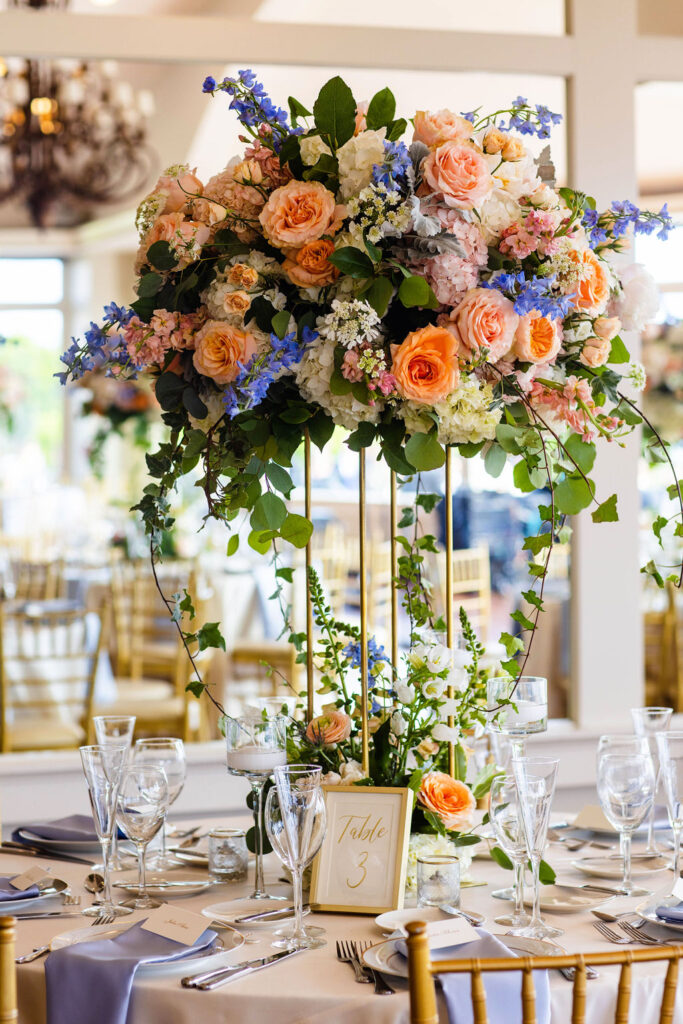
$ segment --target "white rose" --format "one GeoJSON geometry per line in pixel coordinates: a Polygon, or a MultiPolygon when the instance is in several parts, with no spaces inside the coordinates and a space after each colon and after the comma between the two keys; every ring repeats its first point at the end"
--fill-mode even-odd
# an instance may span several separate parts
{"type": "Polygon", "coordinates": [[[566,342],[579,342],[584,341],[589,337],[593,335],[593,329],[591,320],[581,320],[574,326],[564,330],[563,337],[566,342]]]}
{"type": "Polygon", "coordinates": [[[498,242],[504,229],[522,218],[522,211],[516,200],[509,193],[499,188],[494,190],[478,211],[482,220],[480,225],[487,245],[492,245],[498,242]]]}
{"type": "Polygon", "coordinates": [[[450,727],[443,723],[438,723],[432,730],[432,736],[437,742],[450,743],[457,744],[461,737],[460,730],[456,727],[450,727]]]}
{"type": "Polygon", "coordinates": [[[344,785],[349,785],[366,778],[365,774],[360,763],[354,760],[350,760],[342,763],[340,767],[341,779],[344,785]]]}
{"type": "Polygon", "coordinates": [[[321,783],[324,785],[340,785],[342,782],[342,778],[340,774],[332,771],[321,775],[321,783]]]}
{"type": "Polygon", "coordinates": [[[396,711],[391,715],[390,725],[391,731],[397,736],[403,735],[407,728],[407,722],[400,712],[396,711]]]}
{"type": "Polygon", "coordinates": [[[321,155],[331,155],[331,150],[319,135],[301,138],[300,149],[302,162],[308,166],[312,166],[316,164],[321,155]]]}
{"type": "Polygon", "coordinates": [[[447,684],[445,680],[438,678],[433,678],[424,683],[422,687],[422,692],[426,699],[439,699],[445,691],[447,684]]]}
{"type": "Polygon", "coordinates": [[[621,319],[623,329],[639,331],[649,322],[653,320],[659,310],[660,296],[654,277],[640,264],[634,263],[621,270],[619,274],[622,288],[622,293],[609,311],[621,319]]]}
{"type": "Polygon", "coordinates": [[[344,200],[359,192],[372,181],[372,169],[375,164],[382,164],[384,159],[384,138],[387,130],[383,128],[379,130],[368,130],[348,140],[337,152],[339,166],[340,188],[344,200]]]}
{"type": "MultiPolygon", "coordinates": [[[[532,155],[528,153],[523,159],[511,162],[507,160],[491,172],[501,188],[515,199],[528,196],[536,191],[542,183],[537,173],[538,169],[532,155]]],[[[499,162],[498,156],[488,157],[489,162],[499,162]]]]}
{"type": "Polygon", "coordinates": [[[441,644],[437,644],[428,649],[427,654],[427,666],[431,672],[439,673],[451,667],[452,661],[451,653],[448,648],[441,644]]]}
{"type": "Polygon", "coordinates": [[[398,681],[395,685],[396,694],[399,701],[404,704],[408,704],[412,703],[415,697],[415,688],[409,685],[398,681]]]}

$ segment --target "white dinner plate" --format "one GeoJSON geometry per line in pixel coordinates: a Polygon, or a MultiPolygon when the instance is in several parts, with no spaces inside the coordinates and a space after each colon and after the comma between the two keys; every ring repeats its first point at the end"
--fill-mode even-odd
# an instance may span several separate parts
{"type": "MultiPolygon", "coordinates": [[[[408,978],[408,970],[407,959],[398,951],[398,943],[404,940],[397,938],[392,938],[373,946],[366,950],[362,958],[366,965],[385,974],[403,978],[408,978]]],[[[495,936],[500,942],[513,952],[533,956],[548,955],[557,956],[564,955],[565,950],[553,943],[543,940],[501,934],[495,936]]]]}
{"type": "MultiPolygon", "coordinates": [[[[210,970],[229,964],[232,952],[244,944],[244,936],[234,929],[226,927],[211,950],[205,950],[171,961],[139,965],[138,971],[148,976],[184,976],[188,971],[188,966],[192,969],[199,967],[210,970]]],[[[90,926],[59,934],[53,938],[50,944],[51,952],[82,942],[110,939],[132,927],[129,920],[120,920],[108,925],[90,926]]]]}
{"type": "MultiPolygon", "coordinates": [[[[164,876],[156,874],[148,874],[146,878],[146,888],[151,895],[166,898],[193,896],[203,892],[216,885],[213,881],[194,877],[188,878],[177,878],[174,871],[172,878],[168,879],[164,876]]],[[[134,877],[122,878],[116,880],[113,884],[114,888],[121,889],[130,893],[137,894],[139,887],[137,872],[134,877]]]]}
{"type": "MultiPolygon", "coordinates": [[[[543,912],[558,913],[566,913],[591,910],[605,903],[610,897],[603,894],[596,894],[587,892],[576,886],[564,885],[543,885],[540,891],[540,908],[543,912]]],[[[523,903],[527,906],[533,906],[533,896],[532,892],[526,892],[523,903]]]]}
{"type": "Polygon", "coordinates": [[[169,850],[178,860],[190,866],[203,867],[208,867],[208,854],[200,851],[196,851],[189,849],[170,847],[169,850]]]}
{"type": "MultiPolygon", "coordinates": [[[[587,857],[576,859],[571,862],[572,867],[591,877],[619,880],[623,880],[623,859],[618,856],[614,857],[608,856],[587,857]]],[[[661,856],[650,858],[640,858],[632,860],[632,877],[641,877],[667,870],[672,866],[670,858],[661,856]]]]}
{"type": "Polygon", "coordinates": [[[49,899],[65,891],[68,887],[68,883],[59,879],[52,879],[52,883],[49,888],[42,889],[36,896],[23,898],[18,900],[4,901],[0,902],[0,915],[11,912],[15,916],[20,917],[22,911],[28,913],[34,910],[37,903],[43,900],[49,899]]]}
{"type": "Polygon", "coordinates": [[[98,840],[77,840],[49,839],[38,836],[26,829],[18,829],[17,833],[19,837],[32,845],[42,847],[47,851],[52,850],[67,853],[101,853],[101,847],[98,840]]]}
{"type": "Polygon", "coordinates": [[[405,934],[405,925],[412,921],[423,921],[427,923],[434,921],[447,920],[452,920],[452,916],[443,912],[437,907],[425,907],[419,908],[415,907],[391,911],[378,915],[375,919],[375,923],[381,932],[401,931],[405,934]]]}
{"type": "MultiPolygon", "coordinates": [[[[201,913],[210,920],[215,920],[222,924],[237,927],[244,927],[249,929],[261,927],[273,929],[287,923],[289,918],[270,919],[258,920],[239,925],[234,922],[236,918],[249,915],[271,911],[282,911],[293,910],[292,904],[281,900],[270,899],[256,900],[245,898],[241,898],[214,904],[202,909],[201,913]]],[[[310,914],[310,908],[304,909],[304,915],[310,914]]]]}

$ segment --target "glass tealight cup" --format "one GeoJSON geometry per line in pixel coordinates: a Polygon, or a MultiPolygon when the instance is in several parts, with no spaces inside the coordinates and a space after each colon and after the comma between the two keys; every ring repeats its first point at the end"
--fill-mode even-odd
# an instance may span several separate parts
{"type": "Polygon", "coordinates": [[[445,906],[460,908],[460,864],[457,857],[450,855],[427,855],[417,859],[417,907],[432,906],[436,907],[445,906]]]}
{"type": "Polygon", "coordinates": [[[212,880],[218,882],[235,882],[245,880],[247,876],[248,860],[248,854],[245,831],[241,829],[221,828],[216,828],[209,831],[208,842],[208,865],[209,875],[212,880]]]}

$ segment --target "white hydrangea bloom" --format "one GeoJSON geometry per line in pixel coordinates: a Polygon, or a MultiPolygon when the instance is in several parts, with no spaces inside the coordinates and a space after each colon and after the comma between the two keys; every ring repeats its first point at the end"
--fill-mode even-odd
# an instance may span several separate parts
{"type": "Polygon", "coordinates": [[[330,149],[318,134],[310,137],[302,138],[300,144],[300,150],[302,161],[306,166],[312,166],[316,164],[321,155],[332,155],[330,149]]]}
{"type": "Polygon", "coordinates": [[[355,399],[351,393],[343,395],[331,395],[329,384],[334,367],[335,340],[320,337],[308,347],[303,357],[296,367],[295,374],[298,385],[304,400],[317,402],[331,417],[335,424],[354,431],[361,421],[378,422],[382,403],[376,402],[374,406],[368,406],[355,399]]]}
{"type": "Polygon", "coordinates": [[[386,133],[386,129],[382,128],[378,130],[369,130],[362,132],[348,140],[337,152],[339,167],[340,189],[343,199],[347,199],[359,192],[372,181],[372,169],[375,164],[382,164],[384,159],[384,140],[386,133]]]}
{"type": "MultiPolygon", "coordinates": [[[[474,443],[495,438],[496,428],[502,416],[502,408],[492,409],[493,391],[491,383],[479,381],[475,376],[462,376],[456,390],[432,407],[439,417],[437,436],[440,443],[445,444],[474,443]]],[[[429,432],[434,421],[426,415],[422,404],[408,401],[403,403],[396,412],[404,419],[408,433],[429,432]]]]}

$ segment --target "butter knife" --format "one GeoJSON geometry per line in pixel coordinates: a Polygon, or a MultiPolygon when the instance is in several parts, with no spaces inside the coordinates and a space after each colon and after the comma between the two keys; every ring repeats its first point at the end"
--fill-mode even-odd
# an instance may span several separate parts
{"type": "Polygon", "coordinates": [[[12,853],[16,855],[21,855],[37,857],[45,859],[53,859],[82,864],[92,867],[94,861],[59,852],[46,850],[40,847],[7,841],[0,843],[0,852],[12,853]]]}
{"type": "Polygon", "coordinates": [[[279,961],[294,955],[303,950],[283,950],[273,954],[217,970],[183,978],[181,982],[182,986],[188,988],[195,988],[203,991],[212,989],[226,983],[248,975],[279,961]]]}
{"type": "MultiPolygon", "coordinates": [[[[235,918],[233,924],[243,924],[261,920],[265,921],[270,920],[276,921],[294,916],[294,907],[281,908],[243,916],[235,918]]],[[[307,903],[302,909],[303,914],[310,912],[310,907],[307,903]]]]}
{"type": "Polygon", "coordinates": [[[26,913],[15,912],[11,915],[18,921],[25,920],[46,919],[51,918],[83,917],[81,912],[69,912],[63,913],[59,911],[36,912],[26,913]]]}

